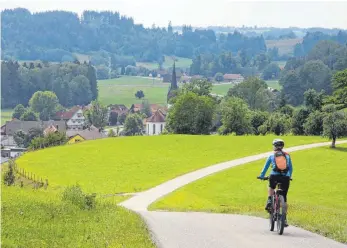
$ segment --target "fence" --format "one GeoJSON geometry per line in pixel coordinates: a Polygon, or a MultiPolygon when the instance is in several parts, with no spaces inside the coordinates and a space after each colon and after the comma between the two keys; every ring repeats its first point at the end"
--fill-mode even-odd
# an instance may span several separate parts
{"type": "MultiPolygon", "coordinates": [[[[44,182],[42,177],[39,176],[34,173],[27,171],[23,168],[18,167],[18,166],[15,161],[16,160],[10,160],[9,163],[13,162],[13,168],[15,172],[15,173],[28,180],[32,181],[32,183],[35,189],[37,189],[43,187],[46,189],[48,186],[48,179],[45,179],[45,182],[44,182]]],[[[22,180],[21,181],[21,186],[23,187],[24,184],[22,180]]]]}

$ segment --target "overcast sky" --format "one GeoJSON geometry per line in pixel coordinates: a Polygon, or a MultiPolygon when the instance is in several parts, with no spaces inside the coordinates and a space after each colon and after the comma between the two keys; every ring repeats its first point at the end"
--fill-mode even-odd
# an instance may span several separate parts
{"type": "Polygon", "coordinates": [[[245,1],[219,0],[83,0],[0,0],[0,9],[20,7],[26,8],[33,12],[49,10],[67,10],[80,13],[84,10],[108,10],[117,11],[124,15],[133,17],[136,23],[141,23],[146,26],[150,26],[154,23],[158,26],[166,26],[171,19],[173,25],[189,24],[202,27],[211,25],[228,26],[262,26],[285,27],[293,26],[304,27],[315,27],[340,28],[347,29],[347,0],[334,2],[300,1],[245,1]]]}

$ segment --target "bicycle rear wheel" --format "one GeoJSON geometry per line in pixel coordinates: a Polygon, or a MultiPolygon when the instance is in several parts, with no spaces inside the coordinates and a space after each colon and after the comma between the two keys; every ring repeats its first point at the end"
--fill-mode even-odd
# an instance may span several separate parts
{"type": "Polygon", "coordinates": [[[274,197],[272,197],[272,205],[270,210],[269,211],[269,227],[270,231],[274,231],[275,223],[275,218],[274,203],[274,197]]]}
{"type": "Polygon", "coordinates": [[[285,222],[285,214],[286,216],[285,209],[285,204],[284,197],[281,195],[279,195],[278,198],[278,206],[277,223],[277,231],[279,235],[282,235],[284,230],[285,222]]]}

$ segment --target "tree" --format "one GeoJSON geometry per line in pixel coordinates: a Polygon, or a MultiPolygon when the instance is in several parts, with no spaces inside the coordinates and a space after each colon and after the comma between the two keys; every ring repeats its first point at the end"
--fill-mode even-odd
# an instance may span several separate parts
{"type": "Polygon", "coordinates": [[[143,129],[143,123],[141,115],[140,115],[136,113],[134,114],[130,114],[126,117],[124,125],[124,131],[126,136],[141,135],[142,135],[143,129]]]}
{"type": "Polygon", "coordinates": [[[217,73],[216,73],[214,77],[215,81],[220,82],[222,82],[224,79],[223,74],[219,72],[217,73]]]}
{"type": "Polygon", "coordinates": [[[323,109],[324,113],[323,124],[323,135],[327,137],[332,140],[331,148],[335,148],[336,146],[336,139],[341,136],[346,135],[347,135],[347,119],[344,113],[345,112],[339,111],[337,110],[336,105],[332,104],[328,104],[330,105],[326,105],[323,109]]]}
{"type": "Polygon", "coordinates": [[[145,97],[145,96],[142,90],[140,90],[136,92],[135,95],[136,98],[141,99],[145,97]]]}
{"type": "Polygon", "coordinates": [[[56,132],[52,133],[49,133],[45,136],[35,137],[35,138],[31,140],[29,147],[30,150],[35,150],[49,147],[62,145],[66,143],[67,141],[67,137],[65,133],[61,132],[56,132]]]}
{"type": "Polygon", "coordinates": [[[38,119],[37,114],[33,111],[30,109],[26,109],[24,113],[20,116],[20,120],[25,121],[37,121],[38,119]]]}
{"type": "Polygon", "coordinates": [[[304,96],[304,101],[307,108],[311,111],[319,110],[319,112],[322,108],[324,95],[324,91],[321,91],[319,94],[316,90],[312,89],[308,89],[310,90],[305,91],[304,96]]]}
{"type": "Polygon", "coordinates": [[[270,64],[266,66],[262,74],[263,79],[266,80],[275,79],[279,77],[281,70],[277,63],[270,63],[270,64]]]}
{"type": "Polygon", "coordinates": [[[255,77],[251,77],[229,89],[228,96],[232,96],[240,98],[244,100],[249,106],[253,110],[269,110],[274,96],[267,88],[266,82],[255,77]]]}
{"type": "Polygon", "coordinates": [[[332,88],[333,86],[333,94],[335,101],[336,104],[341,104],[345,109],[347,106],[347,69],[345,69],[345,70],[337,72],[333,77],[332,88]]]}
{"type": "Polygon", "coordinates": [[[142,103],[143,105],[143,109],[142,107],[141,113],[145,115],[146,117],[147,118],[151,116],[152,115],[152,111],[149,103],[148,100],[147,101],[143,101],[142,103]]]}
{"type": "Polygon", "coordinates": [[[116,112],[112,112],[111,110],[109,117],[109,124],[112,126],[117,125],[118,115],[118,113],[116,112]]]}
{"type": "Polygon", "coordinates": [[[25,133],[21,130],[17,131],[14,135],[14,140],[18,146],[23,147],[25,148],[29,146],[32,140],[38,137],[43,137],[43,130],[39,128],[33,128],[29,130],[28,133],[25,133]]]}
{"type": "Polygon", "coordinates": [[[304,124],[310,112],[305,108],[299,108],[294,111],[292,119],[292,131],[294,135],[303,135],[304,133],[304,124]]]}
{"type": "Polygon", "coordinates": [[[126,120],[127,114],[124,113],[118,116],[118,120],[117,120],[121,125],[124,124],[125,120],[126,120]]]}
{"type": "Polygon", "coordinates": [[[321,135],[323,131],[323,123],[324,113],[321,112],[317,110],[315,111],[310,113],[307,118],[306,121],[303,126],[304,128],[304,133],[307,135],[321,135]]]}
{"type": "Polygon", "coordinates": [[[4,182],[5,185],[10,186],[14,184],[15,182],[15,174],[14,170],[15,162],[11,159],[10,158],[8,165],[8,169],[4,174],[3,178],[4,182]]]}
{"type": "Polygon", "coordinates": [[[89,79],[85,76],[83,75],[79,75],[75,77],[74,77],[70,83],[71,94],[72,98],[72,102],[76,105],[80,104],[85,105],[89,104],[90,102],[93,98],[93,94],[91,90],[91,87],[89,79]]]}
{"type": "Polygon", "coordinates": [[[190,82],[185,84],[184,85],[182,89],[183,92],[192,92],[200,96],[208,96],[211,94],[212,88],[212,83],[207,81],[206,79],[194,79],[190,82]]]}
{"type": "Polygon", "coordinates": [[[24,106],[22,104],[18,104],[14,109],[14,111],[12,115],[12,118],[20,119],[20,117],[24,114],[26,110],[24,106]]]}
{"type": "Polygon", "coordinates": [[[271,114],[267,122],[266,121],[267,131],[273,133],[277,135],[283,135],[289,132],[290,132],[290,125],[291,127],[290,117],[284,114],[278,113],[280,112],[276,112],[272,114],[271,114]]]}
{"type": "Polygon", "coordinates": [[[109,117],[108,116],[108,111],[107,107],[102,105],[99,101],[95,100],[91,102],[91,106],[89,110],[86,110],[84,114],[88,125],[92,125],[96,127],[101,129],[105,127],[107,125],[109,117]]]}
{"type": "Polygon", "coordinates": [[[281,113],[287,115],[291,117],[293,116],[295,110],[293,106],[287,104],[285,105],[278,110],[281,113]]]}
{"type": "Polygon", "coordinates": [[[180,134],[208,134],[212,126],[212,122],[214,113],[214,105],[213,101],[210,97],[206,96],[200,96],[192,92],[187,92],[177,96],[175,103],[169,110],[167,118],[167,127],[168,131],[173,133],[180,134]]]}
{"type": "Polygon", "coordinates": [[[58,98],[57,97],[55,93],[50,91],[36,91],[38,92],[34,93],[29,102],[29,104],[32,110],[40,114],[40,119],[46,121],[50,119],[53,117],[59,104],[58,98]]]}
{"type": "Polygon", "coordinates": [[[254,111],[253,111],[251,115],[251,124],[253,128],[253,133],[257,135],[261,134],[260,133],[258,129],[261,126],[267,121],[269,117],[269,113],[268,112],[254,111]]]}
{"type": "Polygon", "coordinates": [[[234,97],[230,97],[223,99],[220,107],[220,111],[222,119],[222,127],[218,130],[220,134],[226,134],[234,132],[238,135],[240,135],[252,133],[251,114],[246,102],[240,98],[234,97]]]}

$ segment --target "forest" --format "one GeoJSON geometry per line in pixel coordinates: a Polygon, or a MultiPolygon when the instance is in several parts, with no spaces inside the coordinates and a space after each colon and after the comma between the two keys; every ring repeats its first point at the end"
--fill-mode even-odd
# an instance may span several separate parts
{"type": "Polygon", "coordinates": [[[80,18],[75,12],[55,11],[32,13],[26,9],[18,8],[11,10],[3,10],[2,15],[2,37],[1,42],[3,51],[2,58],[7,60],[11,58],[21,60],[43,60],[60,62],[65,61],[73,61],[73,53],[89,54],[96,51],[105,51],[112,54],[132,57],[139,61],[160,61],[163,55],[175,55],[181,57],[192,58],[197,54],[208,52],[217,53],[224,51],[236,52],[240,50],[244,50],[251,54],[255,54],[261,51],[266,51],[265,39],[261,36],[248,37],[238,32],[224,34],[217,38],[216,33],[212,30],[195,30],[190,26],[183,26],[181,33],[174,32],[170,22],[167,28],[154,27],[146,28],[140,24],[135,24],[132,18],[122,16],[117,12],[106,11],[102,12],[90,11],[85,11],[80,18]]]}
{"type": "Polygon", "coordinates": [[[90,64],[69,63],[69,62],[60,64],[44,63],[25,63],[21,64],[17,62],[9,61],[2,61],[1,66],[1,102],[2,108],[12,108],[19,104],[26,106],[28,105],[29,100],[35,92],[48,90],[54,92],[58,98],[61,105],[65,107],[68,107],[76,105],[88,105],[92,100],[97,99],[98,93],[96,76],[94,67],[90,64]]]}

